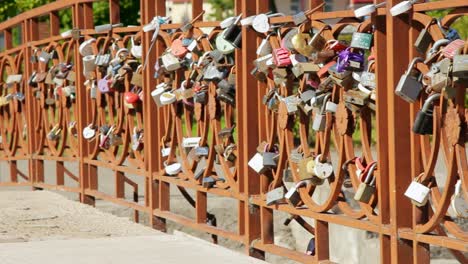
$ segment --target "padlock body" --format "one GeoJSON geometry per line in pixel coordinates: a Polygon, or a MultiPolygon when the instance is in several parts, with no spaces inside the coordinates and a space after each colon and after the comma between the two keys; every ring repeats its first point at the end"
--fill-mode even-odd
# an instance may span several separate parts
{"type": "Polygon", "coordinates": [[[301,202],[301,198],[299,193],[296,188],[291,188],[284,196],[289,204],[295,207],[301,202]]]}
{"type": "Polygon", "coordinates": [[[405,73],[400,79],[400,80],[395,90],[395,93],[407,102],[412,103],[418,98],[419,94],[422,89],[422,83],[418,81],[415,77],[412,76],[407,73],[405,73]]]}
{"type": "Polygon", "coordinates": [[[432,114],[428,113],[425,112],[420,110],[417,114],[413,126],[412,131],[417,134],[425,135],[428,134],[432,134],[433,130],[433,118],[432,114]]]}
{"type": "Polygon", "coordinates": [[[325,130],[326,120],[325,115],[320,114],[316,114],[314,118],[313,124],[312,125],[312,129],[316,131],[323,131],[325,130]]]}
{"type": "Polygon", "coordinates": [[[358,188],[355,194],[354,198],[357,202],[358,201],[365,203],[368,203],[370,199],[375,192],[375,187],[365,183],[361,183],[358,188]]]}
{"type": "Polygon", "coordinates": [[[453,68],[452,75],[455,77],[461,78],[465,79],[468,78],[468,55],[455,55],[453,59],[453,68]]]}
{"type": "Polygon", "coordinates": [[[418,206],[422,206],[426,204],[429,196],[430,190],[430,189],[422,184],[415,181],[412,181],[412,182],[408,188],[405,192],[404,195],[411,199],[412,203],[418,206]]]}
{"type": "Polygon", "coordinates": [[[420,53],[425,54],[428,48],[432,42],[433,40],[429,32],[425,29],[423,29],[418,36],[414,44],[414,46],[420,53]]]}
{"type": "Polygon", "coordinates": [[[285,201],[284,200],[284,191],[283,187],[280,187],[268,192],[266,195],[266,203],[268,206],[271,205],[285,201]]]}

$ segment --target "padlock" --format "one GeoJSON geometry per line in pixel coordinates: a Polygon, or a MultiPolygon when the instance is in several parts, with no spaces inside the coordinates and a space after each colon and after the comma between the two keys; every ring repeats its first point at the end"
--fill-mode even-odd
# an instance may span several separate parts
{"type": "Polygon", "coordinates": [[[143,53],[142,49],[142,45],[136,45],[134,39],[133,35],[131,38],[131,49],[130,51],[132,55],[133,56],[138,59],[141,58],[142,58],[143,53]]]}
{"type": "MultiPolygon", "coordinates": [[[[452,215],[457,218],[464,218],[464,219],[468,218],[468,204],[464,197],[462,186],[462,181],[457,179],[457,183],[455,185],[455,191],[451,199],[451,209],[453,210],[453,214],[452,215]]],[[[466,194],[465,192],[465,196],[466,198],[466,194]]]]}
{"type": "Polygon", "coordinates": [[[276,152],[271,152],[267,151],[268,145],[265,148],[265,149],[262,156],[263,156],[263,167],[266,168],[275,168],[277,165],[277,160],[279,156],[280,155],[276,152]]]}
{"type": "Polygon", "coordinates": [[[327,41],[321,34],[323,31],[332,28],[328,25],[326,25],[317,32],[310,40],[308,44],[312,47],[312,51],[315,52],[322,51],[325,46],[327,42],[327,41]]]}
{"type": "Polygon", "coordinates": [[[105,149],[109,149],[110,145],[110,141],[111,135],[115,129],[115,128],[113,125],[109,128],[105,127],[107,126],[102,126],[100,130],[101,130],[100,140],[99,145],[100,148],[105,149]]]}
{"type": "Polygon", "coordinates": [[[429,64],[433,62],[438,56],[442,46],[445,46],[451,42],[447,39],[440,39],[436,41],[431,48],[426,54],[426,58],[424,62],[425,64],[429,64]]]}
{"type": "Polygon", "coordinates": [[[100,54],[95,57],[95,65],[99,67],[104,67],[102,68],[108,67],[109,64],[111,60],[111,54],[100,54]]]}
{"type": "Polygon", "coordinates": [[[12,74],[8,75],[6,80],[5,83],[10,86],[15,83],[21,83],[22,79],[22,75],[20,74],[12,74]]]}
{"type": "Polygon", "coordinates": [[[261,57],[272,53],[272,47],[269,41],[269,39],[272,34],[273,33],[266,35],[266,38],[262,39],[262,41],[258,47],[255,53],[261,57]]]}
{"type": "Polygon", "coordinates": [[[407,189],[404,194],[406,197],[410,198],[412,203],[417,206],[419,207],[423,206],[427,203],[431,189],[427,186],[425,185],[431,185],[433,176],[428,178],[422,183],[420,183],[421,179],[424,175],[424,172],[417,177],[413,180],[407,189]]]}
{"type": "Polygon", "coordinates": [[[79,49],[79,53],[84,57],[86,56],[93,55],[94,52],[93,51],[92,43],[96,42],[96,39],[92,38],[89,39],[80,44],[79,49]]]}
{"type": "Polygon", "coordinates": [[[421,78],[421,73],[419,78],[413,76],[412,71],[418,61],[422,63],[423,59],[419,57],[415,57],[411,62],[408,67],[407,71],[402,75],[398,84],[395,90],[395,93],[407,102],[412,103],[417,99],[421,90],[423,86],[420,80],[421,78]]]}
{"type": "Polygon", "coordinates": [[[94,128],[94,126],[95,125],[91,124],[89,125],[84,128],[82,133],[83,137],[84,138],[88,140],[92,139],[95,136],[96,132],[94,128]]]}
{"type": "Polygon", "coordinates": [[[285,48],[281,47],[273,50],[273,54],[274,64],[278,67],[286,67],[292,64],[290,57],[289,58],[290,53],[285,48]]]}
{"type": "Polygon", "coordinates": [[[315,113],[314,120],[313,119],[312,129],[316,131],[325,131],[326,119],[325,111],[326,103],[329,99],[331,95],[329,92],[325,97],[319,112],[315,113]]]}
{"type": "Polygon", "coordinates": [[[365,182],[361,182],[354,196],[355,201],[359,201],[364,203],[368,203],[370,199],[375,192],[376,188],[375,185],[376,177],[373,175],[377,164],[376,162],[371,163],[371,164],[364,181],[365,182]]]}
{"type": "Polygon", "coordinates": [[[182,58],[186,55],[188,51],[187,47],[183,45],[183,43],[184,35],[181,35],[171,43],[171,47],[170,49],[172,54],[177,57],[182,58]]]}
{"type": "Polygon", "coordinates": [[[242,43],[242,39],[241,28],[238,24],[242,16],[242,14],[240,14],[233,23],[233,24],[226,28],[222,35],[225,40],[230,43],[233,47],[237,48],[241,48],[242,43]]]}
{"type": "Polygon", "coordinates": [[[121,23],[117,23],[119,24],[107,24],[95,26],[95,28],[94,28],[96,33],[100,33],[108,31],[110,31],[114,28],[121,27],[124,25],[121,23]]]}
{"type": "Polygon", "coordinates": [[[38,62],[38,58],[37,55],[38,49],[34,49],[33,53],[30,58],[30,62],[33,64],[37,63],[38,62]]]}
{"type": "Polygon", "coordinates": [[[61,130],[61,129],[58,124],[54,126],[47,135],[48,140],[55,141],[59,138],[61,130]]]}
{"type": "Polygon", "coordinates": [[[352,34],[352,38],[351,42],[350,47],[355,48],[363,49],[368,50],[371,48],[372,43],[372,39],[373,35],[368,33],[359,32],[355,32],[352,34]]]}
{"type": "Polygon", "coordinates": [[[132,137],[132,149],[135,153],[135,151],[140,151],[143,147],[143,130],[141,129],[137,129],[137,127],[134,127],[132,137]]]}
{"type": "Polygon", "coordinates": [[[140,99],[136,90],[131,90],[133,91],[125,92],[124,95],[124,105],[129,109],[135,109],[140,99]]]}
{"type": "Polygon", "coordinates": [[[234,130],[236,126],[236,124],[232,125],[234,126],[224,128],[219,131],[217,135],[219,137],[217,138],[223,139],[227,138],[232,137],[234,130]]]}
{"type": "Polygon", "coordinates": [[[283,187],[279,187],[267,192],[266,197],[266,205],[269,206],[273,205],[274,204],[283,203],[284,201],[284,189],[283,187]]]}
{"type": "Polygon", "coordinates": [[[406,0],[408,1],[403,1],[390,8],[390,14],[393,16],[397,16],[406,12],[410,10],[417,1],[418,0],[406,0]]]}
{"type": "Polygon", "coordinates": [[[45,63],[43,64],[47,64],[52,57],[53,56],[49,53],[43,50],[42,50],[39,56],[39,61],[45,63]]]}
{"type": "Polygon", "coordinates": [[[315,167],[315,162],[313,157],[307,157],[299,160],[298,165],[298,175],[301,180],[309,179],[313,177],[314,177],[313,170],[314,165],[315,167]]]}
{"type": "Polygon", "coordinates": [[[344,94],[344,98],[345,102],[361,106],[367,105],[366,104],[369,98],[369,94],[367,94],[359,90],[347,90],[344,94]]]}
{"type": "Polygon", "coordinates": [[[301,100],[298,96],[294,95],[290,95],[292,96],[284,97],[286,98],[282,99],[283,101],[286,105],[288,114],[291,115],[295,114],[298,110],[298,106],[301,102],[301,100]]]}
{"type": "Polygon", "coordinates": [[[438,26],[442,33],[444,34],[445,38],[452,42],[458,39],[460,39],[460,36],[456,30],[452,28],[448,28],[448,30],[446,27],[442,26],[441,21],[440,19],[436,19],[437,23],[438,26]]]}
{"type": "Polygon", "coordinates": [[[280,16],[284,16],[284,14],[280,13],[275,13],[273,14],[259,14],[254,17],[252,21],[252,26],[254,30],[260,33],[267,33],[270,29],[271,27],[269,23],[269,18],[272,17],[280,16]]]}
{"type": "Polygon", "coordinates": [[[198,147],[201,140],[201,137],[189,137],[185,138],[185,136],[182,141],[182,147],[187,148],[193,148],[198,147]]]}
{"type": "Polygon", "coordinates": [[[435,93],[427,98],[421,110],[416,114],[416,118],[414,122],[412,130],[414,133],[424,135],[433,133],[433,110],[429,108],[434,105],[434,101],[438,100],[440,98],[440,94],[439,93],[435,93]]]}
{"type": "Polygon", "coordinates": [[[162,63],[165,69],[170,72],[178,69],[181,68],[181,64],[177,57],[175,56],[171,53],[165,53],[165,54],[161,56],[162,63]]]}
{"type": "Polygon", "coordinates": [[[325,179],[328,178],[333,175],[334,171],[333,170],[332,164],[327,161],[326,161],[322,163],[320,160],[320,158],[322,154],[320,154],[315,158],[314,163],[315,161],[314,171],[314,175],[319,178],[321,179],[325,179]]]}
{"type": "Polygon", "coordinates": [[[311,180],[302,180],[297,183],[291,188],[288,191],[284,196],[284,197],[289,204],[294,207],[298,206],[302,201],[300,195],[298,191],[298,189],[307,185],[310,181],[311,180]]]}
{"type": "Polygon", "coordinates": [[[305,56],[310,56],[313,50],[312,46],[308,45],[308,43],[311,39],[311,37],[309,33],[305,33],[303,32],[304,28],[302,27],[305,25],[301,25],[298,30],[298,33],[292,37],[291,42],[295,50],[299,53],[305,56]]]}
{"type": "Polygon", "coordinates": [[[290,52],[294,52],[294,47],[292,43],[292,39],[295,35],[299,33],[298,28],[292,28],[288,30],[285,35],[281,36],[278,31],[278,33],[277,34],[280,39],[279,38],[280,44],[280,46],[284,48],[288,51],[290,52]]]}
{"type": "Polygon", "coordinates": [[[429,72],[423,76],[423,84],[427,85],[428,89],[425,91],[430,91],[441,92],[443,88],[449,87],[452,83],[451,78],[448,77],[451,72],[452,62],[449,58],[445,58],[437,63],[433,63],[429,72]]]}
{"type": "Polygon", "coordinates": [[[165,162],[163,163],[164,167],[164,170],[167,175],[172,176],[178,175],[182,170],[182,165],[179,163],[173,163],[168,165],[167,162],[165,162]]]}
{"type": "Polygon", "coordinates": [[[234,152],[235,151],[237,147],[235,144],[231,143],[225,148],[222,154],[223,157],[225,161],[229,162],[234,163],[237,158],[237,157],[234,152]]]}
{"type": "Polygon", "coordinates": [[[368,87],[372,89],[375,89],[376,85],[376,77],[374,72],[371,72],[371,69],[373,65],[375,62],[375,60],[371,60],[368,64],[367,70],[363,72],[362,73],[360,76],[359,81],[363,86],[368,87]]]}
{"type": "Polygon", "coordinates": [[[444,56],[444,57],[449,59],[453,59],[454,55],[462,48],[464,47],[465,43],[466,42],[460,39],[457,39],[451,42],[442,49],[442,53],[444,56]]]}
{"type": "Polygon", "coordinates": [[[224,31],[218,34],[215,40],[216,48],[216,49],[220,51],[224,54],[231,54],[233,51],[234,53],[235,48],[233,45],[224,38],[224,35],[227,30],[226,28],[224,31]]]}
{"type": "Polygon", "coordinates": [[[342,72],[346,70],[357,71],[362,71],[364,67],[364,53],[361,51],[356,52],[349,50],[352,48],[347,48],[339,53],[338,56],[337,64],[336,68],[337,72],[342,72]]]}
{"type": "Polygon", "coordinates": [[[429,31],[429,27],[433,24],[435,23],[435,19],[432,19],[424,28],[420,33],[417,38],[414,44],[414,46],[420,53],[425,54],[427,50],[428,46],[429,47],[433,40],[431,35],[429,31]]]}
{"type": "Polygon", "coordinates": [[[216,182],[216,181],[213,177],[209,176],[208,177],[204,177],[202,181],[202,185],[203,187],[208,189],[213,188],[216,182]]]}

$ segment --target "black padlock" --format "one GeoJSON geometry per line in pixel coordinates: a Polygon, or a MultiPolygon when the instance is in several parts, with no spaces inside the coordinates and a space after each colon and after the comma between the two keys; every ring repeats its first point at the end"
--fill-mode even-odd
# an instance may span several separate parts
{"type": "Polygon", "coordinates": [[[433,102],[438,99],[440,98],[440,94],[437,93],[432,95],[427,98],[421,110],[417,112],[416,118],[413,125],[412,131],[417,134],[425,135],[434,133],[433,132],[433,110],[429,107],[433,106],[433,102]]]}
{"type": "Polygon", "coordinates": [[[233,24],[228,27],[225,31],[223,37],[223,38],[236,48],[241,48],[242,41],[241,40],[241,33],[242,29],[241,28],[238,24],[242,15],[241,15],[236,18],[236,19],[233,24]]]}

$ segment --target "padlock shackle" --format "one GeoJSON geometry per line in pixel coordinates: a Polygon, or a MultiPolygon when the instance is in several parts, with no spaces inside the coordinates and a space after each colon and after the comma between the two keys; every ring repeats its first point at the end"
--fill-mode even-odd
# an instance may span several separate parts
{"type": "Polygon", "coordinates": [[[426,99],[421,110],[426,113],[429,111],[429,107],[431,106],[434,101],[439,99],[441,95],[439,94],[441,93],[436,93],[434,94],[433,94],[426,99]]]}
{"type": "Polygon", "coordinates": [[[440,47],[448,44],[452,41],[449,40],[444,38],[445,39],[440,39],[435,42],[432,47],[428,53],[428,55],[436,53],[439,49],[440,47]]]}
{"type": "Polygon", "coordinates": [[[376,177],[374,176],[373,175],[374,172],[376,168],[377,164],[377,162],[373,162],[370,166],[369,170],[368,170],[366,178],[364,182],[366,184],[373,186],[375,186],[376,177]]]}
{"type": "Polygon", "coordinates": [[[414,68],[416,63],[419,62],[423,62],[424,60],[423,58],[419,57],[415,57],[410,63],[407,70],[408,75],[413,68],[414,68]]]}
{"type": "Polygon", "coordinates": [[[320,110],[320,114],[324,115],[323,114],[325,113],[326,107],[326,103],[330,100],[331,94],[332,93],[326,93],[326,95],[324,97],[322,105],[320,110]]]}

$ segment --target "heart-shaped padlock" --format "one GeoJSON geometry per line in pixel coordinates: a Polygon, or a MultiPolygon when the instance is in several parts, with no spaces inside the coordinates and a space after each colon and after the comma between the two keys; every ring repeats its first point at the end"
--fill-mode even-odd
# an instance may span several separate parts
{"type": "Polygon", "coordinates": [[[187,47],[184,46],[183,43],[184,36],[182,34],[181,36],[173,41],[171,45],[171,52],[173,55],[178,57],[181,58],[185,57],[188,51],[187,47]]]}

